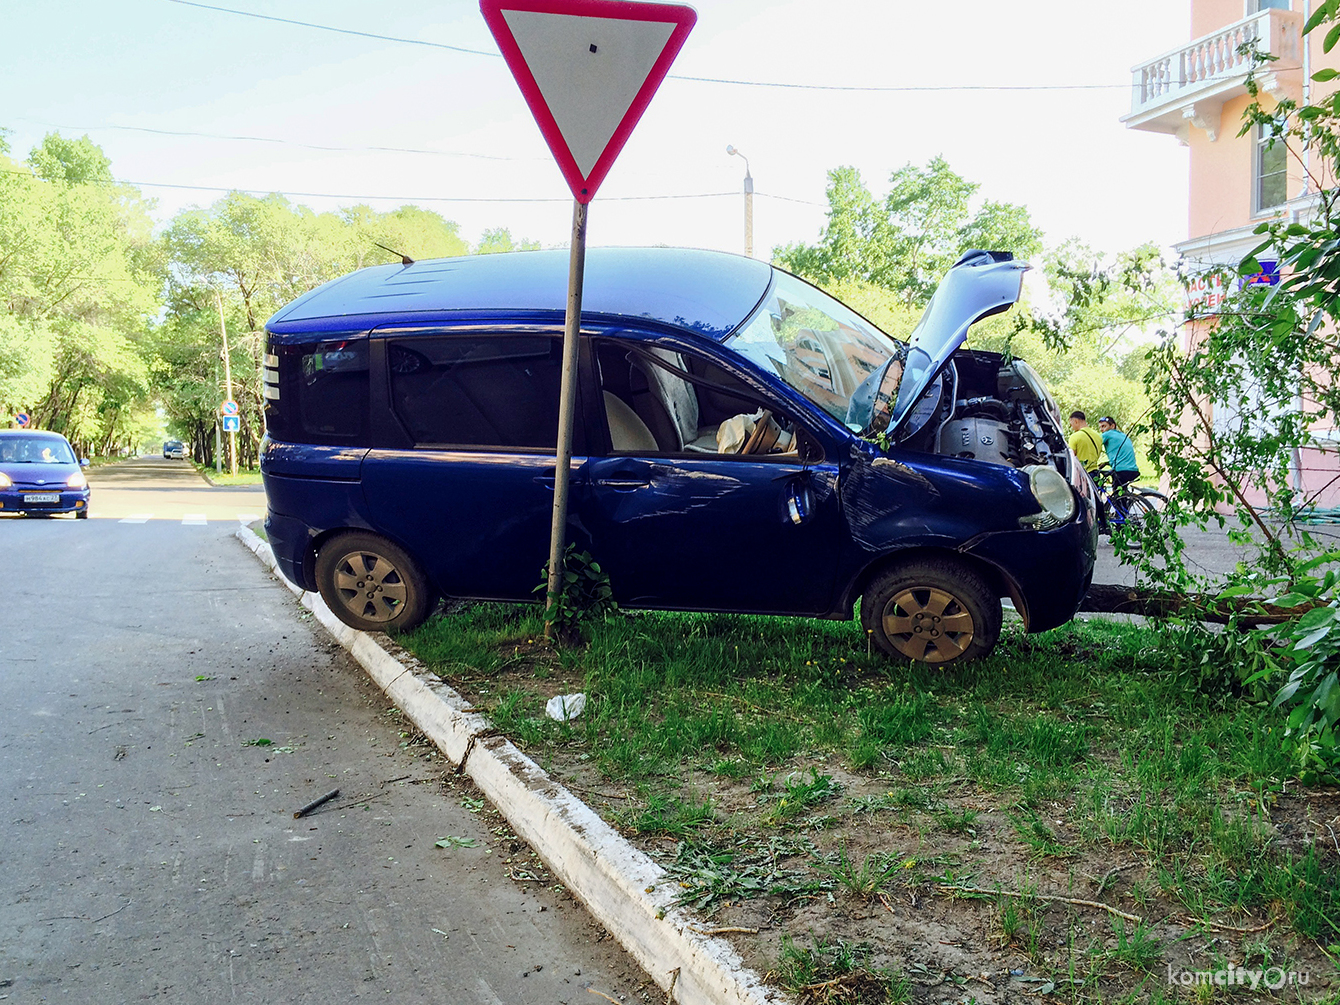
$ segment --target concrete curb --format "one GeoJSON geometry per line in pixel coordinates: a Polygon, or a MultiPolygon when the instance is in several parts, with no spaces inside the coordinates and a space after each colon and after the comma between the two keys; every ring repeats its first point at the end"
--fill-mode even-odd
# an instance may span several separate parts
{"type": "Polygon", "coordinates": [[[617,939],[662,989],[673,989],[673,999],[683,1005],[779,1005],[789,1000],[745,967],[729,942],[700,933],[688,912],[671,906],[676,890],[662,868],[620,836],[594,812],[503,737],[492,734],[491,725],[464,698],[433,675],[403,665],[365,633],[350,628],[334,617],[319,595],[304,592],[281,577],[268,544],[245,526],[234,535],[281,580],[365,669],[401,711],[452,761],[463,769],[521,837],[531,845],[554,874],[617,939]]]}

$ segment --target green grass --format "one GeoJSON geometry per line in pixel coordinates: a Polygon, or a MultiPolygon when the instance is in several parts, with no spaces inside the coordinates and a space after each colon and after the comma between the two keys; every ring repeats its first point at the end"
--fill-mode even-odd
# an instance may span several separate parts
{"type": "MultiPolygon", "coordinates": [[[[541,646],[538,607],[481,604],[433,621],[401,640],[420,659],[469,693],[499,728],[541,758],[577,757],[607,779],[642,789],[645,795],[620,818],[625,828],[686,838],[714,828],[736,833],[809,833],[842,821],[888,821],[967,842],[977,836],[978,812],[945,803],[946,785],[971,786],[1007,811],[1006,836],[1043,868],[1059,870],[1084,853],[1149,863],[1128,895],[1135,904],[1161,897],[1194,919],[1283,918],[1299,933],[1327,945],[1340,943],[1340,899],[1334,868],[1315,848],[1282,853],[1263,809],[1280,796],[1295,767],[1278,742],[1278,713],[1219,689],[1192,687],[1146,629],[1106,622],[1078,622],[1036,637],[1008,629],[991,658],[947,671],[872,657],[856,623],[726,615],[639,613],[588,626],[588,645],[556,652],[541,646]],[[755,810],[725,819],[688,782],[693,771],[740,789],[751,779],[755,810]],[[563,690],[585,690],[589,704],[581,720],[560,724],[543,717],[542,705],[561,680],[563,690]],[[879,780],[885,794],[845,800],[826,763],[879,780]]],[[[1137,929],[1119,937],[1114,963],[1137,967],[1146,949],[1137,929]]],[[[847,866],[839,885],[864,887],[877,858],[847,866]]]]}
{"type": "Polygon", "coordinates": [[[225,467],[223,471],[217,473],[213,466],[207,466],[191,461],[193,467],[216,486],[260,485],[262,481],[260,470],[256,468],[239,468],[235,476],[225,467]]]}
{"type": "Polygon", "coordinates": [[[856,1003],[863,1005],[901,1005],[911,1000],[910,984],[906,977],[894,975],[887,970],[870,966],[868,960],[872,950],[868,945],[840,940],[815,939],[808,947],[798,945],[789,937],[784,937],[777,970],[782,987],[793,993],[800,1005],[826,1005],[831,1002],[856,1003]]]}

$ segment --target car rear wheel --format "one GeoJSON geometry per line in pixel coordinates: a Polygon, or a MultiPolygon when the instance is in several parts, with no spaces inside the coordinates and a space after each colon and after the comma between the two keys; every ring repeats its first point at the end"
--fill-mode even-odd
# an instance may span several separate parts
{"type": "Polygon", "coordinates": [[[357,532],[339,535],[325,543],[318,552],[315,569],[319,592],[329,608],[341,621],[359,630],[398,632],[407,631],[421,624],[431,610],[433,598],[426,577],[415,561],[400,547],[375,534],[357,532]]]}
{"type": "Polygon", "coordinates": [[[880,650],[893,658],[904,658],[939,666],[970,661],[989,654],[998,640],[1001,626],[1001,603],[978,574],[953,560],[923,559],[895,566],[876,577],[862,597],[861,622],[880,650]]]}

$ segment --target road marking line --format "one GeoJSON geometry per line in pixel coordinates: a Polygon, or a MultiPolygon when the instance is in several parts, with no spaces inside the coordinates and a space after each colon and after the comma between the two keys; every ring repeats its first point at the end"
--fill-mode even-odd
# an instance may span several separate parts
{"type": "Polygon", "coordinates": [[[207,518],[205,514],[188,514],[183,516],[182,521],[182,526],[207,526],[207,518]]]}
{"type": "Polygon", "coordinates": [[[124,524],[143,524],[148,522],[153,516],[153,514],[136,514],[122,519],[117,522],[124,524]]]}

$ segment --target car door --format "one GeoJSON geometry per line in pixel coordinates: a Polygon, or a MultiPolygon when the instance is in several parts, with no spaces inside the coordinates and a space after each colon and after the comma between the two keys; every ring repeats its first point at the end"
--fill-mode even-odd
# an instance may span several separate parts
{"type": "MultiPolygon", "coordinates": [[[[548,556],[555,470],[555,456],[562,339],[548,332],[374,333],[373,344],[385,378],[374,386],[374,412],[381,420],[374,447],[363,460],[362,479],[371,519],[378,530],[411,550],[439,589],[448,596],[506,600],[531,600],[548,556]]],[[[579,429],[572,464],[574,491],[579,491],[583,459],[579,429]]]]}
{"type": "Polygon", "coordinates": [[[793,411],[705,354],[633,339],[611,337],[595,340],[591,369],[595,383],[587,393],[589,429],[604,429],[605,447],[589,458],[580,512],[596,558],[608,572],[617,599],[631,606],[771,613],[821,614],[830,611],[842,522],[837,492],[838,468],[833,459],[823,459],[820,437],[793,411]],[[715,432],[742,416],[756,415],[761,407],[771,410],[794,437],[795,450],[756,454],[720,453],[715,432]]]}

